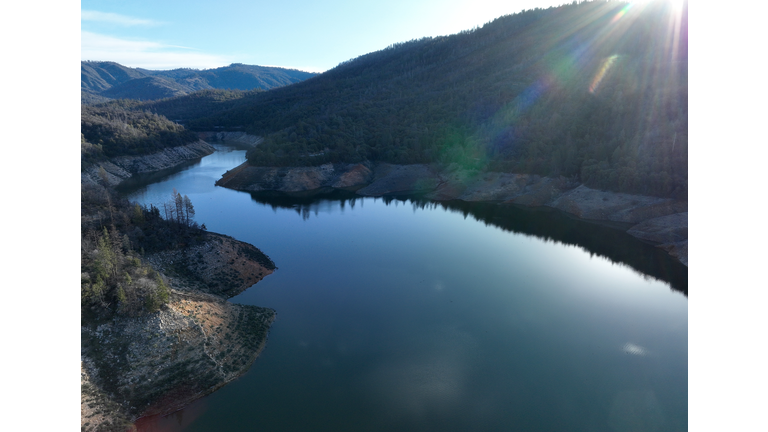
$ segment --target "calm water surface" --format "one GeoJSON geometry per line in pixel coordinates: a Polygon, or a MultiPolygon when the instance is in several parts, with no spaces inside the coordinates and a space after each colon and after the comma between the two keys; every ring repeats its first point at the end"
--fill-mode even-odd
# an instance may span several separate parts
{"type": "Polygon", "coordinates": [[[125,191],[130,199],[146,204],[167,201],[173,188],[190,197],[196,209],[196,220],[211,230],[254,244],[274,260],[279,270],[230,301],[274,308],[278,313],[265,350],[245,376],[172,415],[143,420],[141,430],[156,431],[680,431],[687,430],[687,298],[664,281],[642,274],[642,270],[687,286],[687,270],[647,245],[622,237],[623,233],[569,220],[563,216],[519,210],[488,216],[489,208],[442,205],[420,201],[372,199],[268,199],[213,186],[222,173],[244,161],[244,151],[223,148],[189,167],[125,191]],[[617,240],[588,252],[577,239],[580,234],[617,240]],[[628,251],[643,256],[630,266],[601,257],[628,251]],[[532,228],[540,220],[556,226],[532,228]],[[601,252],[612,247],[620,252],[601,252]]]}

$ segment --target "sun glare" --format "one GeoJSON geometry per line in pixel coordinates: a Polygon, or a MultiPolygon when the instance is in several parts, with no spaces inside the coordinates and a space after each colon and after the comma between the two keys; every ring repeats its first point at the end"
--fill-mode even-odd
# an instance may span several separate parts
{"type": "MultiPolygon", "coordinates": [[[[676,11],[681,11],[684,5],[687,0],[660,0],[667,3],[676,11]]],[[[630,1],[630,4],[637,5],[644,5],[649,3],[661,1],[659,0],[636,0],[634,1],[630,1]]]]}
{"type": "Polygon", "coordinates": [[[674,11],[678,14],[682,12],[684,5],[686,0],[669,0],[671,4],[674,11]]]}

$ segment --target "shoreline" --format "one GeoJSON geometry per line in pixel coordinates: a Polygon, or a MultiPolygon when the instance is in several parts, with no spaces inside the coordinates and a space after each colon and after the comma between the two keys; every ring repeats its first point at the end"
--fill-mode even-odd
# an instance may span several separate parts
{"type": "MultiPolygon", "coordinates": [[[[171,403],[167,404],[161,412],[150,413],[134,419],[132,421],[139,429],[142,423],[151,421],[154,418],[167,416],[184,409],[194,402],[215,392],[245,375],[249,371],[253,364],[265,348],[268,340],[268,335],[260,343],[257,348],[246,362],[247,366],[241,369],[235,374],[222,381],[213,387],[190,396],[184,399],[177,400],[171,403]]],[[[275,311],[267,324],[269,328],[278,317],[275,311]]]]}
{"type": "Polygon", "coordinates": [[[81,171],[81,184],[98,184],[105,182],[110,187],[116,187],[138,174],[150,174],[168,169],[172,169],[187,162],[215,153],[215,148],[207,142],[200,140],[193,143],[176,147],[167,148],[159,152],[140,156],[119,156],[95,163],[81,171]],[[104,169],[104,175],[99,174],[100,167],[104,169]]]}
{"type": "MultiPolygon", "coordinates": [[[[170,288],[170,300],[156,312],[135,316],[114,316],[104,320],[81,324],[81,430],[135,430],[141,419],[173,413],[243,376],[266,347],[269,331],[276,317],[276,310],[232,303],[227,300],[246,290],[277,269],[273,262],[255,246],[221,234],[206,231],[204,243],[142,256],[143,260],[161,275],[170,288]]],[[[114,158],[92,165],[81,172],[81,185],[109,190],[128,183],[137,176],[159,174],[182,167],[216,151],[212,145],[203,140],[144,156],[114,158]]],[[[93,215],[81,214],[81,223],[93,223],[93,215]]]]}
{"type": "Polygon", "coordinates": [[[223,235],[208,232],[210,237],[201,248],[185,249],[147,256],[146,260],[161,274],[170,286],[170,301],[157,312],[135,317],[113,317],[108,320],[81,327],[81,384],[88,392],[81,391],[81,426],[83,430],[98,430],[102,426],[122,424],[135,428],[144,419],[173,413],[210,394],[244,375],[266,347],[269,331],[277,316],[273,309],[232,303],[228,300],[275,271],[254,259],[254,246],[223,235]],[[185,255],[197,256],[202,251],[202,260],[188,263],[195,273],[183,272],[179,263],[185,255]],[[227,283],[214,281],[227,276],[227,283]],[[123,359],[116,363],[115,358],[123,359]]]}
{"type": "Polygon", "coordinates": [[[480,202],[515,205],[527,208],[553,208],[585,222],[596,223],[623,231],[642,241],[661,248],[687,267],[688,215],[688,201],[592,189],[572,179],[543,177],[536,175],[493,172],[471,172],[452,165],[439,171],[432,166],[421,164],[408,165],[376,164],[328,164],[316,167],[252,167],[247,161],[223,174],[215,185],[235,190],[254,193],[272,193],[307,196],[334,190],[352,192],[361,197],[416,196],[439,202],[453,201],[480,202]]]}

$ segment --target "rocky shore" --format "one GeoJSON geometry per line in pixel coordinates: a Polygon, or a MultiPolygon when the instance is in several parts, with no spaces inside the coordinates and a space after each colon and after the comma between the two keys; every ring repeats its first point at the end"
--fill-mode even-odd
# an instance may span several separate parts
{"type": "Polygon", "coordinates": [[[472,202],[487,201],[533,207],[544,206],[557,209],[582,219],[614,224],[623,227],[631,235],[661,247],[687,266],[687,201],[595,190],[568,178],[550,178],[536,175],[470,171],[454,166],[442,168],[421,164],[408,165],[376,164],[328,164],[316,167],[254,167],[247,162],[225,174],[216,184],[227,188],[249,192],[276,191],[288,193],[305,192],[325,188],[352,190],[363,196],[377,196],[403,194],[417,194],[437,201],[460,200],[472,202]]]}
{"type": "Polygon", "coordinates": [[[223,131],[219,132],[199,132],[198,135],[200,139],[208,142],[222,142],[228,144],[236,145],[242,147],[255,147],[263,141],[263,137],[249,134],[242,132],[223,131]]]}
{"type": "Polygon", "coordinates": [[[241,292],[271,273],[275,268],[269,259],[253,246],[225,236],[209,233],[205,243],[196,247],[148,256],[147,260],[160,272],[171,288],[171,300],[157,312],[137,317],[118,317],[106,322],[81,326],[81,430],[91,431],[131,429],[136,421],[143,417],[174,412],[195,400],[212,392],[246,372],[266,344],[268,331],[276,316],[275,310],[230,303],[227,299],[241,292]]]}
{"type": "MultiPolygon", "coordinates": [[[[226,300],[240,293],[277,269],[269,258],[252,245],[216,233],[206,233],[206,241],[201,244],[157,253],[143,257],[161,276],[170,288],[170,299],[158,312],[135,317],[117,316],[106,322],[90,322],[81,326],[81,431],[117,431],[136,430],[137,421],[148,416],[171,413],[212,392],[245,373],[265,346],[269,329],[277,314],[272,309],[232,304],[226,300]]],[[[132,157],[116,157],[81,171],[81,183],[113,187],[136,175],[168,169],[213,153],[214,147],[201,140],[184,146],[169,148],[154,154],[132,157]]],[[[238,136],[240,140],[253,141],[251,136],[238,136]]]]}
{"type": "Polygon", "coordinates": [[[182,146],[167,148],[160,152],[142,156],[126,156],[116,157],[92,166],[81,172],[81,184],[92,183],[99,184],[102,179],[99,173],[100,167],[104,169],[104,174],[108,185],[113,187],[137,174],[153,172],[174,167],[187,161],[193,160],[213,153],[216,149],[205,141],[200,140],[193,143],[182,146]]]}

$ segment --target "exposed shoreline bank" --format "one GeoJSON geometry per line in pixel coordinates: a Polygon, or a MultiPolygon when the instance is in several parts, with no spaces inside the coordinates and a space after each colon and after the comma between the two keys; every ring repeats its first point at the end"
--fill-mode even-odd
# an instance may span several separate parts
{"type": "MultiPolygon", "coordinates": [[[[142,256],[170,287],[169,301],[156,312],[132,316],[117,315],[81,325],[81,427],[82,431],[141,429],[142,418],[170,414],[215,391],[245,374],[266,346],[269,330],[277,315],[273,309],[231,303],[227,300],[254,285],[276,269],[273,262],[254,246],[220,234],[206,232],[202,243],[142,256]]],[[[139,174],[150,174],[177,167],[213,153],[215,148],[203,140],[144,156],[112,158],[81,171],[81,182],[100,188],[113,188],[139,174]]],[[[93,223],[94,218],[84,213],[83,223],[93,223]]]]}
{"type": "Polygon", "coordinates": [[[122,156],[111,158],[109,160],[96,163],[81,172],[81,183],[88,183],[99,184],[105,181],[110,187],[114,187],[138,174],[143,174],[155,172],[175,167],[186,162],[206,156],[215,152],[215,148],[207,142],[200,140],[193,143],[181,146],[168,148],[156,153],[140,156],[122,156]],[[100,168],[105,170],[100,176],[100,168]]]}
{"type": "Polygon", "coordinates": [[[583,220],[609,224],[623,224],[630,228],[622,230],[641,240],[656,245],[687,266],[687,228],[688,208],[687,201],[623,193],[595,190],[568,178],[552,178],[535,175],[469,171],[453,165],[439,170],[431,166],[422,164],[407,165],[377,164],[330,164],[314,167],[254,167],[246,162],[224,174],[215,184],[219,186],[247,192],[280,192],[288,194],[307,194],[328,188],[352,191],[361,196],[415,195],[436,201],[460,200],[470,202],[493,202],[531,207],[547,207],[556,209],[583,220]]]}
{"type": "Polygon", "coordinates": [[[246,373],[266,345],[269,330],[277,315],[273,309],[230,303],[228,299],[240,293],[273,272],[275,268],[257,257],[260,251],[251,245],[220,234],[207,233],[208,239],[203,245],[149,255],[145,258],[162,276],[170,287],[170,300],[158,312],[134,317],[115,316],[109,320],[81,327],[81,425],[83,430],[91,430],[131,428],[144,417],[170,414],[215,391],[246,373]]]}

